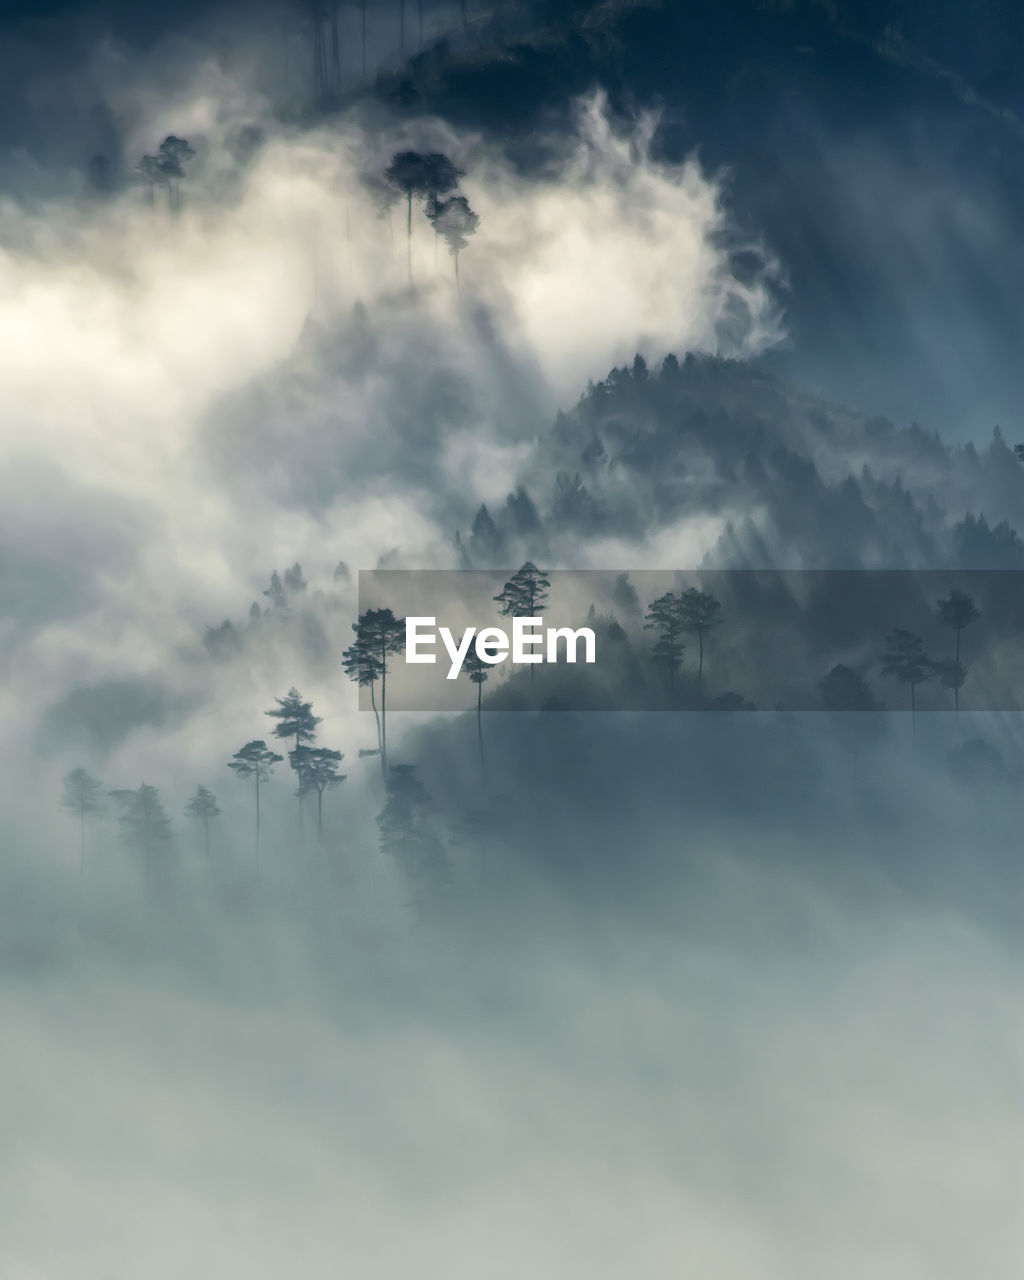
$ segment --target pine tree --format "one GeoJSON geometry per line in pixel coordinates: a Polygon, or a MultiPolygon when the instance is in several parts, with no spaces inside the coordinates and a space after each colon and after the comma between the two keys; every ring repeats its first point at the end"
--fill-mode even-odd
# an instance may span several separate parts
{"type": "Polygon", "coordinates": [[[922,638],[904,629],[894,628],[886,638],[885,647],[880,658],[882,675],[896,679],[900,683],[909,687],[911,699],[912,725],[913,734],[916,741],[916,687],[936,674],[935,663],[925,654],[922,638]]]}
{"type": "Polygon", "coordinates": [[[465,196],[455,195],[443,201],[433,200],[428,207],[428,215],[436,234],[443,238],[453,259],[457,288],[460,288],[459,265],[459,254],[468,244],[469,238],[476,233],[480,221],[479,216],[471,208],[465,196]]]}
{"type": "Polygon", "coordinates": [[[124,843],[142,854],[147,877],[151,872],[153,856],[157,850],[169,846],[172,837],[171,823],[165,811],[158,791],[155,787],[142,783],[137,790],[113,790],[109,794],[121,808],[118,820],[121,838],[124,843]]]}
{"type": "Polygon", "coordinates": [[[258,859],[261,845],[261,812],[260,808],[261,784],[269,779],[272,774],[274,766],[282,760],[282,756],[269,750],[264,740],[252,740],[235,753],[227,767],[233,770],[238,778],[246,779],[253,778],[255,787],[255,846],[258,859]]]}
{"type": "Polygon", "coordinates": [[[412,204],[414,198],[427,200],[430,209],[436,205],[440,196],[455,187],[460,173],[446,156],[440,153],[425,154],[413,151],[395,153],[385,173],[386,182],[405,197],[407,202],[407,241],[408,281],[412,283],[411,249],[412,227],[412,204]]]}
{"type": "Polygon", "coordinates": [[[477,688],[476,707],[477,733],[481,774],[481,778],[485,778],[485,764],[484,745],[482,727],[482,687],[489,677],[491,666],[480,657],[474,644],[469,650],[463,662],[462,671],[477,688]]]}
{"type": "Polygon", "coordinates": [[[971,595],[954,589],[949,596],[937,602],[936,613],[938,620],[955,632],[951,664],[944,664],[939,674],[943,686],[954,690],[955,713],[959,716],[959,691],[966,678],[966,670],[960,662],[961,634],[965,628],[980,618],[980,614],[971,595]]]}
{"type": "Polygon", "coordinates": [[[210,850],[210,838],[209,825],[211,820],[221,815],[221,811],[212,792],[203,786],[198,784],[195,794],[186,805],[185,812],[188,817],[201,821],[203,825],[205,855],[209,858],[210,850]]]}
{"type": "MultiPolygon", "coordinates": [[[[273,735],[280,739],[294,739],[294,748],[298,749],[302,744],[311,742],[315,739],[317,728],[322,719],[313,715],[311,702],[303,700],[297,689],[293,685],[284,698],[275,699],[279,706],[264,713],[278,721],[273,730],[273,735]]],[[[300,786],[299,793],[299,832],[301,841],[303,816],[302,800],[304,795],[300,786]]]]}
{"type": "Polygon", "coordinates": [[[420,906],[448,880],[450,872],[447,850],[431,824],[429,817],[431,797],[416,775],[415,766],[399,765],[389,769],[386,802],[377,819],[381,850],[397,862],[412,887],[415,906],[420,906]]]}
{"type": "Polygon", "coordinates": [[[82,767],[74,769],[63,778],[63,793],[60,805],[79,820],[79,829],[80,872],[84,874],[85,864],[86,834],[87,819],[102,813],[102,802],[101,798],[102,784],[82,767]]]}
{"type": "Polygon", "coordinates": [[[721,605],[715,596],[694,588],[690,588],[683,592],[680,601],[680,613],[683,631],[697,636],[699,647],[698,681],[702,681],[704,642],[705,635],[722,624],[720,615],[721,605]]]}
{"type": "Polygon", "coordinates": [[[322,841],[323,817],[323,793],[339,785],[347,777],[338,773],[338,766],[343,758],[343,753],[323,747],[311,747],[299,745],[289,754],[289,761],[298,778],[298,793],[301,799],[304,794],[315,793],[317,797],[317,824],[318,840],[322,841]]]}
{"type": "MultiPolygon", "coordinates": [[[[492,598],[502,606],[499,611],[502,616],[531,618],[539,616],[546,608],[547,594],[550,582],[546,575],[529,560],[505,583],[500,593],[492,598]]],[[[530,665],[530,678],[532,683],[535,675],[534,664],[530,665]]]]}
{"type": "Polygon", "coordinates": [[[685,648],[680,638],[684,630],[684,615],[681,597],[669,592],[659,597],[650,604],[643,629],[656,631],[657,637],[653,651],[653,661],[667,670],[670,691],[674,688],[675,673],[680,665],[685,648]]]}
{"type": "MultiPolygon", "coordinates": [[[[356,643],[353,647],[359,654],[372,655],[372,663],[356,658],[353,670],[365,672],[367,677],[375,670],[381,682],[380,725],[380,744],[382,771],[386,781],[388,777],[386,703],[387,679],[390,657],[403,649],[405,637],[405,619],[396,617],[390,608],[363,611],[352,630],[356,633],[356,643]]],[[[360,675],[358,679],[362,683],[364,678],[360,675]]]]}
{"type": "Polygon", "coordinates": [[[342,666],[349,678],[356,682],[358,687],[369,689],[371,706],[375,715],[378,743],[378,753],[382,753],[381,717],[376,704],[375,693],[376,682],[381,678],[382,666],[380,658],[369,650],[367,642],[357,640],[342,654],[342,666]]]}

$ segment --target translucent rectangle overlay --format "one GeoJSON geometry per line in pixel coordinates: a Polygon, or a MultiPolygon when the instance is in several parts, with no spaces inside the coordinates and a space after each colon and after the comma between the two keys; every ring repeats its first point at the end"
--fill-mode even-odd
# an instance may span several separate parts
{"type": "Polygon", "coordinates": [[[420,653],[436,655],[436,662],[408,662],[403,624],[397,650],[386,655],[385,677],[360,687],[360,707],[407,711],[459,711],[478,706],[493,711],[697,711],[752,710],[853,712],[890,711],[1014,711],[1024,709],[1024,577],[1020,571],[798,570],[544,570],[544,586],[528,573],[517,581],[527,591],[505,590],[518,571],[512,570],[375,570],[359,574],[359,612],[390,610],[399,623],[411,617],[435,621],[419,624],[420,653]],[[566,661],[566,637],[558,637],[556,661],[485,664],[479,686],[470,676],[471,656],[454,678],[441,627],[458,647],[470,627],[469,655],[482,628],[500,628],[512,641],[513,621],[531,595],[539,589],[541,643],[526,651],[547,655],[546,632],[562,627],[594,634],[594,662],[585,662],[586,635],[576,636],[577,662],[566,661]]]}

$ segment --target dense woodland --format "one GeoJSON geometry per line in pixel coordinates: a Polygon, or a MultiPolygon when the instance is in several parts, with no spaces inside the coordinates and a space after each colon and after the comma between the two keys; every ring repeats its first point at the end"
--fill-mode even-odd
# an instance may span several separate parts
{"type": "MultiPolygon", "coordinates": [[[[551,563],[565,563],[573,548],[610,532],[641,538],[690,514],[727,513],[726,527],[714,550],[670,591],[641,600],[628,572],[604,575],[615,587],[572,623],[596,629],[607,682],[634,707],[681,712],[772,712],[771,690],[787,689],[791,704],[842,715],[798,723],[779,712],[760,722],[763,740],[744,743],[759,778],[744,794],[751,813],[801,796],[814,773],[812,744],[822,732],[854,761],[901,737],[905,718],[881,715],[884,709],[909,711],[915,744],[919,709],[942,710],[942,768],[968,788],[1016,788],[1022,764],[960,715],[960,700],[990,641],[987,614],[997,613],[1014,646],[1021,625],[1011,590],[984,600],[988,571],[1024,569],[1024,547],[1013,523],[1024,511],[1024,464],[997,427],[987,448],[945,446],[934,433],[860,416],[799,392],[765,367],[705,357],[667,358],[653,371],[639,354],[629,367],[614,369],[536,440],[529,478],[492,512],[484,503],[448,543],[449,567],[492,570],[525,559],[494,599],[493,617],[542,615],[548,606],[551,563]],[[826,572],[814,599],[797,602],[779,562],[826,572]],[[853,629],[858,661],[825,662],[839,619],[853,629]],[[967,586],[932,599],[930,570],[967,570],[967,586]],[[865,588],[887,576],[834,571],[867,566],[905,571],[891,588],[865,588]],[[726,571],[760,569],[748,591],[726,571]],[[788,625],[792,643],[777,639],[788,625]]],[[[291,858],[297,849],[344,849],[346,768],[380,768],[379,848],[414,889],[410,902],[452,883],[452,862],[522,835],[523,814],[510,819],[517,787],[532,785],[503,766],[501,711],[541,712],[537,726],[582,751],[588,723],[569,712],[615,705],[579,687],[579,669],[564,666],[512,673],[472,660],[463,671],[466,712],[388,750],[402,714],[389,711],[387,680],[404,647],[404,620],[385,607],[351,614],[353,574],[342,559],[325,582],[309,582],[300,564],[275,572],[247,612],[206,628],[205,661],[222,670],[251,663],[267,646],[293,653],[296,670],[327,673],[359,690],[376,730],[374,747],[337,741],[295,686],[277,700],[261,733],[256,708],[252,740],[225,744],[224,776],[203,779],[188,798],[177,781],[109,790],[88,760],[65,778],[62,804],[78,821],[83,860],[87,831],[106,815],[149,875],[182,843],[216,859],[223,789],[244,784],[250,793],[254,859],[291,858]],[[295,808],[288,847],[266,847],[260,806],[283,806],[287,794],[295,808]],[[181,792],[182,813],[173,823],[160,795],[181,792]]],[[[736,740],[706,741],[699,767],[712,776],[737,749],[736,740]]],[[[701,738],[703,719],[680,714],[667,732],[683,744],[701,738]]],[[[687,803],[715,807],[714,792],[687,803]]],[[[402,567],[401,548],[382,563],[402,567]]]]}
{"type": "MultiPolygon", "coordinates": [[[[296,815],[288,841],[328,849],[343,844],[346,771],[363,758],[379,771],[378,843],[412,882],[450,882],[451,850],[486,846],[518,829],[516,788],[531,785],[502,768],[498,711],[540,711],[555,735],[583,733],[574,712],[607,709],[612,686],[641,710],[770,712],[779,705],[863,714],[839,734],[846,751],[889,733],[882,709],[917,710],[950,709],[956,726],[940,766],[971,783],[1010,784],[1021,764],[959,719],[985,680],[990,705],[1010,705],[1019,674],[985,630],[1001,611],[968,583],[887,606],[853,596],[798,606],[769,575],[751,597],[708,577],[729,570],[1019,571],[1024,568],[1024,426],[994,421],[986,445],[951,444],[926,424],[902,425],[807,388],[791,353],[741,360],[693,351],[640,354],[587,385],[574,406],[519,430],[524,449],[505,500],[452,487],[440,460],[445,432],[474,415],[473,390],[449,355],[440,357],[402,440],[439,533],[433,565],[508,572],[506,589],[578,562],[583,549],[609,545],[621,558],[692,520],[717,529],[713,545],[667,590],[643,599],[623,569],[611,594],[573,622],[592,624],[608,657],[603,695],[565,668],[509,676],[473,658],[465,671],[466,716],[402,739],[401,758],[389,753],[387,675],[400,650],[401,612],[358,608],[345,545],[330,548],[308,582],[301,564],[273,572],[259,600],[226,604],[189,656],[206,687],[272,651],[293,655],[295,676],[274,709],[254,708],[252,738],[225,744],[222,777],[98,780],[106,751],[164,713],[144,687],[119,699],[116,715],[104,690],[75,689],[43,713],[44,731],[87,748],[65,780],[61,804],[77,819],[80,861],[107,817],[150,876],[177,845],[217,856],[225,786],[249,788],[257,856],[288,856],[268,848],[261,815],[289,791],[296,815]],[[339,741],[298,690],[309,673],[352,682],[373,713],[377,745],[339,741]],[[766,618],[786,626],[830,607],[859,618],[855,648],[839,662],[813,632],[798,651],[758,649],[766,618]]],[[[287,42],[301,49],[296,78],[266,118],[238,127],[216,153],[205,138],[167,133],[141,156],[124,154],[117,130],[85,166],[96,213],[134,188],[161,228],[190,206],[242,197],[244,176],[274,128],[320,128],[354,109],[382,109],[391,123],[429,117],[472,124],[496,140],[519,173],[542,175],[575,96],[602,84],[613,117],[686,97],[687,123],[662,110],[652,158],[676,161],[699,141],[704,158],[738,164],[728,192],[737,225],[755,221],[791,268],[786,305],[798,353],[828,338],[830,307],[855,314],[883,346],[889,332],[837,275],[831,301],[815,311],[803,278],[844,247],[807,222],[815,203],[784,184],[815,167],[805,137],[773,134],[781,89],[827,120],[838,104],[865,128],[925,94],[950,155],[1013,201],[1019,168],[1004,160],[1019,145],[1018,12],[998,2],[974,6],[965,28],[951,6],[732,3],[707,7],[620,3],[481,4],[471,0],[449,11],[407,3],[349,8],[319,1],[282,9],[287,42]],[[398,58],[376,56],[381,28],[391,27],[398,58]],[[764,196],[780,180],[784,218],[764,196]],[[786,148],[792,170],[765,173],[786,148]],[[823,233],[820,261],[800,256],[823,233]]],[[[343,408],[315,425],[321,455],[315,481],[289,473],[289,440],[311,427],[308,405],[334,403],[339,385],[402,374],[384,353],[395,321],[415,327],[420,296],[444,271],[479,340],[488,340],[488,316],[463,294],[462,270],[475,259],[486,270],[471,173],[442,151],[405,147],[367,160],[339,239],[369,210],[371,237],[388,247],[391,287],[379,301],[327,319],[313,315],[289,359],[214,407],[205,440],[206,460],[227,481],[272,457],[289,501],[321,502],[340,489],[330,440],[351,427],[343,408]],[[430,227],[435,256],[428,278],[412,242],[430,227]]],[[[764,731],[785,741],[745,796],[772,806],[806,782],[814,753],[783,715],[764,731]]],[[[738,240],[728,263],[737,280],[763,271],[767,257],[738,240]]],[[[737,752],[704,743],[695,772],[737,752]]],[[[420,563],[401,546],[381,555],[380,568],[420,563]]],[[[697,719],[679,717],[681,741],[701,740],[697,719]]],[[[381,466],[372,441],[354,470],[381,466]]],[[[872,305],[887,305],[880,275],[872,305]]]]}

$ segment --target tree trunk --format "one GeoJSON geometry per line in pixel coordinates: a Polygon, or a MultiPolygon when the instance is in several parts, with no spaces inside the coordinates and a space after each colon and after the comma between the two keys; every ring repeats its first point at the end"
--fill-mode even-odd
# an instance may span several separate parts
{"type": "MultiPolygon", "coordinates": [[[[298,813],[299,819],[298,823],[299,843],[300,849],[304,843],[304,824],[303,791],[301,775],[297,769],[296,774],[298,785],[298,813]]],[[[296,751],[300,744],[299,739],[299,735],[297,732],[295,743],[296,751]]]]}
{"type": "Polygon", "coordinates": [[[83,806],[80,811],[80,875],[84,875],[85,865],[85,811],[83,806]]]}
{"type": "Polygon", "coordinates": [[[318,832],[318,842],[322,845],[322,802],[323,792],[321,788],[318,792],[318,812],[317,816],[318,832]]]}
{"type": "Polygon", "coordinates": [[[321,21],[319,13],[314,13],[313,48],[313,59],[314,99],[319,100],[324,96],[326,85],[326,61],[321,21]]]}
{"type": "Polygon", "coordinates": [[[703,653],[703,631],[698,631],[699,651],[698,682],[702,681],[703,653]]]}
{"type": "Polygon", "coordinates": [[[331,10],[331,42],[332,64],[332,89],[335,94],[340,93],[341,79],[340,56],[338,25],[338,6],[336,1],[331,10]]]}
{"type": "Polygon", "coordinates": [[[485,766],[484,747],[482,729],[482,683],[478,683],[477,718],[478,744],[482,781],[485,777],[485,766]]]}
{"type": "Polygon", "coordinates": [[[411,191],[407,194],[407,260],[408,282],[411,287],[412,281],[411,254],[412,212],[412,194],[411,191]]]}
{"type": "Polygon", "coordinates": [[[204,845],[206,858],[209,859],[210,853],[209,826],[209,816],[204,814],[203,820],[204,822],[204,845]]]}
{"type": "Polygon", "coordinates": [[[381,653],[382,663],[381,677],[382,689],[381,712],[381,753],[382,769],[385,781],[387,783],[387,757],[386,724],[386,640],[382,635],[382,649],[381,653]]]}
{"type": "MultiPolygon", "coordinates": [[[[954,660],[957,665],[957,671],[959,667],[959,658],[961,629],[958,625],[955,630],[955,639],[954,660]]],[[[959,686],[957,685],[954,689],[955,712],[956,722],[959,726],[959,686]]]]}
{"type": "Polygon", "coordinates": [[[258,862],[260,855],[261,835],[260,812],[260,777],[259,766],[257,766],[255,777],[256,820],[256,857],[258,862]]]}
{"type": "Polygon", "coordinates": [[[370,692],[371,706],[374,711],[378,738],[378,754],[382,753],[381,721],[375,700],[374,687],[375,681],[371,681],[369,686],[370,692]]]}

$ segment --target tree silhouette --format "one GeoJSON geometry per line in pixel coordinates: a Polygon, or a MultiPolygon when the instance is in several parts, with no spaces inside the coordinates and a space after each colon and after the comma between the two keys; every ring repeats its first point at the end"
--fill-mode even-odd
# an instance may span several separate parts
{"type": "Polygon", "coordinates": [[[934,662],[935,673],[942,687],[953,690],[954,696],[954,706],[958,722],[959,716],[959,692],[966,680],[968,672],[964,664],[957,659],[944,659],[934,662]]]}
{"type": "Polygon", "coordinates": [[[184,811],[188,817],[201,821],[203,825],[205,855],[209,858],[210,850],[210,838],[209,825],[211,820],[221,815],[221,811],[213,793],[200,784],[197,789],[195,794],[188,802],[184,811]]]}
{"type": "Polygon", "coordinates": [[[371,705],[375,716],[378,741],[378,752],[382,752],[381,721],[375,698],[375,686],[382,673],[381,661],[374,652],[370,652],[366,644],[357,639],[342,655],[342,666],[349,678],[356,682],[358,687],[369,688],[371,705]]]}
{"type": "Polygon", "coordinates": [[[430,205],[436,205],[442,195],[455,190],[459,179],[463,174],[445,154],[432,152],[424,155],[425,173],[425,195],[430,205]]]}
{"type": "Polygon", "coordinates": [[[469,543],[470,552],[478,560],[493,561],[498,554],[502,545],[502,537],[485,504],[481,504],[472,522],[469,543]]]}
{"type": "Polygon", "coordinates": [[[615,605],[626,615],[638,615],[640,611],[639,597],[627,573],[623,572],[618,575],[615,581],[612,598],[615,605]]]}
{"type": "Polygon", "coordinates": [[[948,597],[937,602],[936,609],[937,620],[954,631],[954,640],[952,664],[944,667],[939,677],[945,688],[953,688],[955,709],[958,717],[959,709],[959,691],[966,677],[966,670],[960,662],[961,633],[967,626],[981,618],[972,596],[964,592],[953,590],[948,597]]]}
{"type": "Polygon", "coordinates": [[[298,778],[300,800],[306,794],[313,793],[317,794],[317,826],[318,840],[322,842],[323,797],[325,790],[332,789],[344,781],[346,776],[338,774],[338,766],[343,758],[343,753],[323,747],[312,747],[299,745],[289,755],[289,761],[298,778]]]}
{"type": "MultiPolygon", "coordinates": [[[[390,608],[363,611],[353,626],[356,636],[356,650],[373,657],[375,666],[381,682],[380,729],[380,743],[382,770],[386,781],[388,777],[386,722],[386,691],[390,657],[403,649],[405,638],[405,620],[397,618],[390,608]]],[[[368,676],[373,667],[368,665],[364,668],[368,676]]],[[[360,659],[356,660],[354,669],[358,671],[360,659]]],[[[362,675],[358,677],[362,684],[362,675]]]]}
{"type": "Polygon", "coordinates": [[[163,176],[159,157],[148,154],[143,156],[132,172],[133,179],[146,187],[150,206],[155,206],[155,188],[163,183],[163,176]]]}
{"type": "MultiPolygon", "coordinates": [[[[527,561],[504,585],[501,592],[492,598],[502,606],[499,611],[502,616],[515,617],[535,617],[540,615],[546,607],[548,589],[551,581],[531,562],[527,561]]],[[[530,664],[530,678],[533,683],[535,664],[530,664]]]]}
{"type": "Polygon", "coordinates": [[[169,845],[171,838],[171,823],[165,811],[157,789],[142,782],[137,790],[123,789],[108,792],[121,809],[118,819],[121,839],[125,844],[143,855],[146,874],[150,875],[152,855],[159,848],[169,845]]]}
{"type": "Polygon", "coordinates": [[[643,629],[656,631],[657,636],[652,655],[653,662],[666,668],[670,690],[674,688],[675,673],[681,663],[685,645],[679,640],[684,630],[684,618],[681,597],[669,592],[655,599],[649,607],[643,629]]]}
{"type": "Polygon", "coordinates": [[[332,0],[330,16],[331,42],[331,54],[333,85],[334,92],[339,93],[341,86],[341,74],[339,28],[338,21],[339,0],[332,0]]]}
{"type": "Polygon", "coordinates": [[[536,617],[546,609],[547,593],[551,583],[544,572],[528,561],[504,584],[502,591],[492,598],[502,606],[499,612],[504,616],[515,617],[536,617]]]}
{"type": "Polygon", "coordinates": [[[160,179],[167,189],[169,208],[173,211],[180,208],[180,182],[186,178],[186,164],[196,155],[195,151],[187,141],[170,134],[160,143],[157,161],[160,179]]]}
{"type": "Polygon", "coordinates": [[[261,824],[260,801],[261,784],[270,778],[275,764],[281,761],[283,757],[267,748],[264,740],[252,740],[236,752],[227,766],[241,779],[253,778],[255,786],[255,839],[256,856],[259,857],[261,842],[261,824]]]}
{"type": "Polygon", "coordinates": [[[472,210],[467,197],[461,194],[455,194],[436,204],[431,212],[431,219],[437,232],[446,240],[450,252],[455,258],[456,278],[458,274],[458,253],[467,246],[468,238],[474,234],[479,227],[480,219],[478,214],[472,210]]]}
{"type": "Polygon", "coordinates": [[[720,616],[721,605],[715,596],[694,588],[690,588],[683,592],[680,601],[680,613],[683,631],[698,636],[699,652],[698,681],[702,681],[704,636],[723,622],[720,616]]]}
{"type": "Polygon", "coordinates": [[[476,687],[477,692],[476,705],[477,732],[481,777],[485,777],[485,760],[482,727],[482,688],[489,676],[491,666],[478,655],[475,644],[469,650],[463,662],[462,671],[476,687]]]}
{"type": "Polygon", "coordinates": [[[408,282],[412,284],[411,251],[412,217],[412,206],[413,198],[427,195],[429,175],[425,155],[414,151],[406,151],[395,154],[390,165],[385,172],[386,181],[405,196],[407,203],[407,260],[408,282]]]}
{"type": "Polygon", "coordinates": [[[381,851],[395,859],[418,894],[418,906],[426,894],[448,879],[449,871],[447,851],[429,820],[430,795],[416,776],[415,765],[398,765],[388,770],[387,801],[377,818],[381,851]]]}
{"type": "Polygon", "coordinates": [[[916,740],[916,687],[935,675],[935,664],[925,653],[921,637],[904,629],[894,628],[886,638],[884,648],[880,658],[882,675],[893,678],[910,689],[913,733],[916,740]]]}
{"type": "Polygon", "coordinates": [[[307,584],[300,565],[297,561],[291,568],[285,570],[283,577],[283,584],[286,591],[290,593],[298,594],[307,590],[307,584]]]}
{"type": "Polygon", "coordinates": [[[168,208],[173,211],[180,207],[180,192],[179,183],[186,178],[186,164],[195,156],[195,151],[186,140],[170,135],[161,142],[156,155],[148,154],[143,156],[133,172],[135,180],[147,186],[151,205],[155,204],[155,190],[158,185],[164,187],[168,194],[168,208]]]}
{"type": "Polygon", "coordinates": [[[272,573],[269,587],[261,593],[270,600],[273,607],[281,611],[286,611],[288,607],[287,595],[279,574],[275,569],[272,573]]]}
{"type": "Polygon", "coordinates": [[[63,809],[77,817],[79,824],[80,872],[84,874],[85,862],[86,828],[88,819],[101,813],[103,808],[101,798],[102,784],[85,769],[80,767],[72,770],[62,779],[63,791],[60,805],[63,809]]]}
{"type": "MultiPolygon", "coordinates": [[[[312,714],[312,701],[304,701],[297,689],[293,685],[284,698],[274,699],[278,704],[277,708],[264,713],[279,722],[273,727],[273,735],[277,738],[286,740],[294,738],[294,746],[297,750],[302,744],[311,742],[315,739],[317,727],[321,722],[321,718],[312,714]]],[[[303,810],[302,803],[304,793],[300,784],[299,793],[299,829],[301,838],[303,810]]]]}
{"type": "Polygon", "coordinates": [[[274,699],[278,704],[277,708],[265,712],[264,714],[279,721],[273,728],[273,736],[283,739],[294,739],[295,748],[315,739],[317,727],[323,720],[312,713],[312,701],[304,701],[298,690],[293,685],[284,698],[274,699]]]}
{"type": "Polygon", "coordinates": [[[471,208],[465,196],[455,195],[445,200],[433,203],[429,209],[428,216],[437,234],[444,238],[454,262],[456,284],[459,289],[459,254],[468,244],[468,240],[476,231],[479,225],[480,218],[471,208]]]}
{"type": "Polygon", "coordinates": [[[395,154],[385,173],[385,180],[407,199],[407,257],[408,279],[412,284],[411,251],[412,221],[412,204],[414,198],[428,198],[434,204],[441,195],[455,187],[459,174],[453,164],[441,153],[422,153],[414,151],[403,151],[395,154]]]}
{"type": "Polygon", "coordinates": [[[338,0],[301,0],[306,10],[312,39],[314,100],[322,102],[340,91],[341,81],[340,46],[338,16],[338,0]],[[330,39],[329,48],[325,33],[325,27],[330,39]]]}

